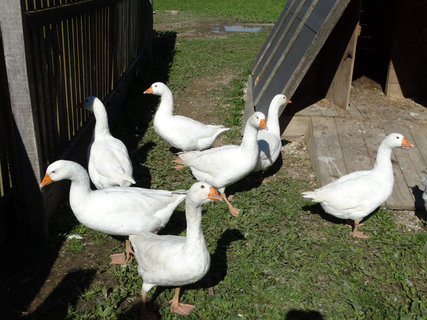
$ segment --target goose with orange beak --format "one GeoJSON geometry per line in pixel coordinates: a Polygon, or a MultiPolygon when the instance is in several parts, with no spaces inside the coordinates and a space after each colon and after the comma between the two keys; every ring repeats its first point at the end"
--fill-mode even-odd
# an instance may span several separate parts
{"type": "Polygon", "coordinates": [[[173,95],[169,88],[162,82],[155,82],[148,89],[144,91],[144,94],[152,94],[162,97],[154,118],[153,126],[156,133],[174,147],[183,151],[203,150],[211,147],[218,135],[230,129],[220,125],[205,124],[188,117],[173,114],[173,95]]]}
{"type": "Polygon", "coordinates": [[[258,149],[257,134],[259,129],[267,130],[265,119],[265,115],[261,112],[255,112],[247,121],[245,127],[243,137],[240,145],[227,145],[203,151],[196,151],[179,153],[177,162],[179,166],[187,166],[191,168],[192,173],[197,180],[206,182],[217,188],[224,200],[228,206],[230,211],[233,216],[238,216],[240,210],[232,206],[225,194],[225,188],[247,176],[254,168],[257,162],[258,156],[258,149]]]}
{"type": "Polygon", "coordinates": [[[338,218],[343,219],[348,219],[354,221],[353,229],[350,235],[356,238],[366,239],[368,236],[357,230],[361,220],[362,220],[388,199],[392,192],[394,183],[393,169],[391,159],[392,149],[398,147],[411,147],[414,145],[406,139],[402,134],[396,133],[392,133],[384,138],[378,149],[376,160],[373,169],[364,171],[357,171],[344,176],[316,190],[302,193],[303,197],[311,199],[314,202],[320,203],[325,212],[338,218]]]}
{"type": "MultiPolygon", "coordinates": [[[[186,191],[180,190],[174,191],[158,190],[133,187],[114,187],[97,190],[91,190],[89,177],[87,171],[78,163],[66,160],[58,160],[49,165],[40,186],[42,188],[51,183],[62,180],[71,180],[69,198],[70,206],[78,221],[82,224],[91,229],[111,235],[124,236],[146,232],[153,232],[162,228],[166,225],[175,209],[186,198],[186,191]]],[[[126,259],[123,258],[123,254],[115,254],[111,256],[111,264],[122,264],[129,263],[133,251],[127,239],[126,244],[126,259]]]]}
{"type": "Polygon", "coordinates": [[[201,227],[202,215],[202,206],[206,203],[212,200],[218,201],[222,200],[217,190],[205,182],[196,182],[188,191],[186,200],[185,211],[187,226],[186,236],[164,235],[158,235],[151,233],[145,233],[138,235],[131,235],[130,240],[135,251],[135,257],[138,263],[138,273],[142,276],[143,282],[141,294],[142,294],[142,301],[141,314],[143,319],[147,319],[154,318],[146,308],[147,292],[155,286],[172,286],[176,287],[174,298],[170,301],[171,305],[171,311],[180,315],[188,315],[195,307],[192,305],[179,303],[179,299],[180,287],[186,285],[194,283],[203,278],[209,269],[210,263],[210,256],[201,227]]]}

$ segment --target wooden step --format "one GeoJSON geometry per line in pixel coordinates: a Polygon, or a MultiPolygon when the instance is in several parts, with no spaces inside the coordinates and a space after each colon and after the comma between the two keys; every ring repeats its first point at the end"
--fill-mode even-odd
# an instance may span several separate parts
{"type": "Polygon", "coordinates": [[[427,162],[427,123],[423,121],[409,121],[405,120],[392,122],[372,119],[339,118],[333,117],[317,117],[313,116],[307,132],[306,140],[314,171],[320,186],[327,184],[341,176],[357,170],[366,170],[371,168],[375,162],[378,146],[387,134],[394,132],[402,133],[409,141],[415,144],[415,148],[393,149],[392,160],[395,178],[393,193],[384,205],[390,209],[411,210],[424,208],[424,203],[422,199],[422,190],[421,177],[426,174],[427,162]]]}

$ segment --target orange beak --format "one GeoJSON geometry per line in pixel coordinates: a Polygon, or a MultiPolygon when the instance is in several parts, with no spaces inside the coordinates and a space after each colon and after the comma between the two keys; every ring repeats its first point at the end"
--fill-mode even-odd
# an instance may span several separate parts
{"type": "Polygon", "coordinates": [[[286,98],[286,102],[288,103],[292,103],[292,101],[290,99],[286,98]]]}
{"type": "Polygon", "coordinates": [[[263,129],[268,131],[268,128],[267,128],[265,119],[261,119],[263,120],[260,120],[259,127],[263,129]]]}
{"type": "Polygon", "coordinates": [[[209,199],[218,201],[222,201],[222,198],[217,190],[213,187],[211,187],[208,196],[209,199]]]}
{"type": "Polygon", "coordinates": [[[146,94],[153,94],[153,90],[151,86],[142,93],[146,94]]]}
{"type": "Polygon", "coordinates": [[[42,188],[47,185],[53,182],[53,181],[50,176],[46,173],[41,183],[40,184],[40,188],[42,188]]]}
{"type": "Polygon", "coordinates": [[[404,147],[414,147],[414,145],[409,141],[405,138],[403,138],[402,141],[401,146],[404,147]]]}

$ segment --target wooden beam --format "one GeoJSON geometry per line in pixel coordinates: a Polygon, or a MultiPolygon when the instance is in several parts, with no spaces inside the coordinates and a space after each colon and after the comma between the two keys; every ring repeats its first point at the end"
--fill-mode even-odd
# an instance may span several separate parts
{"type": "Polygon", "coordinates": [[[26,59],[25,53],[24,34],[20,1],[10,0],[5,0],[1,2],[0,21],[4,50],[4,56],[7,73],[7,79],[9,88],[11,107],[17,134],[16,138],[20,176],[25,183],[23,184],[21,209],[25,211],[28,218],[33,240],[40,240],[47,235],[43,217],[42,202],[40,191],[38,186],[41,180],[41,171],[42,167],[38,125],[36,116],[33,111],[31,102],[26,59]]]}
{"type": "Polygon", "coordinates": [[[358,22],[348,43],[343,56],[337,69],[333,79],[327,92],[326,97],[329,101],[346,110],[349,104],[351,88],[356,51],[357,40],[360,33],[360,27],[358,22]]]}

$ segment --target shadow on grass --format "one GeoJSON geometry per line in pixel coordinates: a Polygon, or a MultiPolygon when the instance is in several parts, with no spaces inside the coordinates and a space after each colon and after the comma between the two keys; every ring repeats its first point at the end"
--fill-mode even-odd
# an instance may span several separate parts
{"type": "Polygon", "coordinates": [[[67,317],[68,306],[75,306],[81,295],[89,286],[96,274],[96,270],[90,269],[82,269],[75,271],[69,271],[67,274],[43,303],[43,304],[38,307],[36,311],[27,317],[22,319],[56,319],[60,320],[68,318],[67,317]]]}
{"type": "MultiPolygon", "coordinates": [[[[253,189],[258,188],[264,181],[269,179],[274,175],[282,168],[283,162],[282,154],[280,154],[276,161],[266,171],[252,172],[250,173],[244,178],[227,187],[226,189],[228,196],[239,192],[245,191],[249,191],[253,189]]],[[[290,142],[286,140],[282,140],[282,147],[290,142]]]]}
{"type": "Polygon", "coordinates": [[[27,309],[39,293],[50,273],[62,244],[65,240],[65,236],[78,222],[66,205],[62,205],[58,211],[60,212],[50,220],[52,236],[49,243],[37,245],[19,243],[19,239],[15,239],[7,245],[1,247],[1,251],[4,258],[0,264],[0,308],[3,319],[22,319],[27,309]]]}
{"type": "Polygon", "coordinates": [[[228,229],[223,232],[221,236],[218,240],[215,252],[211,256],[211,265],[209,270],[205,277],[195,284],[185,287],[189,289],[208,288],[212,288],[218,284],[223,281],[227,273],[227,251],[230,244],[235,241],[241,240],[245,240],[244,236],[239,230],[235,229],[228,229]]]}
{"type": "Polygon", "coordinates": [[[311,214],[318,215],[323,219],[330,222],[337,224],[346,224],[347,221],[344,219],[340,219],[326,213],[318,202],[316,204],[305,206],[302,207],[302,210],[310,213],[311,214]]]}
{"type": "Polygon", "coordinates": [[[307,310],[290,310],[286,315],[285,320],[322,320],[324,319],[322,315],[319,312],[310,310],[306,311],[307,310]]]}

